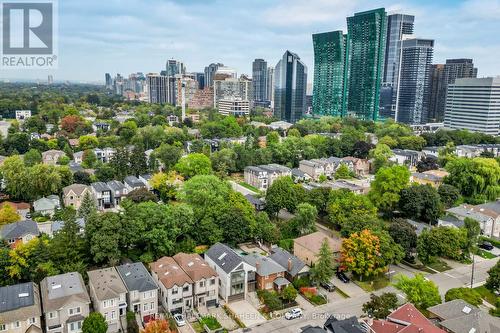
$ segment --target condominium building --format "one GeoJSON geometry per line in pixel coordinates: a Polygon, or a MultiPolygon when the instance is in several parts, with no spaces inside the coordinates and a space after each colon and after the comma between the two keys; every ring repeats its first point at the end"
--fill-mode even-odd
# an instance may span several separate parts
{"type": "Polygon", "coordinates": [[[246,107],[251,108],[253,95],[252,81],[245,76],[238,78],[228,77],[220,80],[216,79],[214,82],[214,106],[219,109],[219,112],[224,114],[223,112],[229,114],[233,107],[235,111],[238,111],[237,107],[243,107],[244,109],[239,111],[245,111],[246,107]],[[228,101],[241,102],[232,104],[228,101]],[[221,101],[225,101],[222,104],[223,108],[221,111],[221,101]]]}
{"type": "Polygon", "coordinates": [[[259,106],[266,107],[268,106],[267,93],[267,78],[268,80],[267,71],[268,67],[267,66],[267,62],[263,59],[255,59],[252,65],[252,74],[253,92],[253,96],[252,100],[255,106],[259,106]]]}
{"type": "Polygon", "coordinates": [[[218,107],[219,113],[225,116],[245,117],[250,115],[250,101],[237,98],[233,99],[222,99],[218,101],[218,107]]]}
{"type": "Polygon", "coordinates": [[[291,169],[287,167],[276,164],[268,164],[270,165],[249,166],[244,169],[244,178],[246,183],[262,191],[266,191],[278,177],[291,176],[291,169]]]}

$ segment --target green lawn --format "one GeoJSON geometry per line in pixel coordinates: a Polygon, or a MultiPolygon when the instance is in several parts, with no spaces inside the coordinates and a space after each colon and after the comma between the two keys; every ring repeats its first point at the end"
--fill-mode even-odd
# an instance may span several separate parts
{"type": "Polygon", "coordinates": [[[254,192],[258,194],[260,193],[259,189],[256,188],[244,182],[239,182],[238,184],[248,189],[249,190],[254,192]]]}
{"type": "Polygon", "coordinates": [[[368,277],[362,277],[362,279],[356,276],[352,276],[354,277],[353,282],[355,283],[364,290],[368,292],[372,292],[383,288],[389,286],[390,282],[389,278],[384,274],[380,274],[380,275],[372,277],[366,278],[368,277]]]}
{"type": "Polygon", "coordinates": [[[479,249],[476,254],[482,257],[483,258],[487,259],[491,259],[496,258],[496,256],[490,252],[479,249]]]}
{"type": "Polygon", "coordinates": [[[439,259],[436,259],[433,263],[426,265],[430,268],[435,270],[439,272],[443,272],[451,269],[451,267],[445,262],[439,259]]]}
{"type": "Polygon", "coordinates": [[[480,287],[473,288],[480,293],[479,294],[483,297],[484,300],[493,305],[495,305],[498,297],[491,291],[484,286],[480,286],[480,287]]]}
{"type": "Polygon", "coordinates": [[[200,322],[203,326],[204,323],[210,330],[214,330],[218,329],[222,327],[215,317],[210,316],[206,316],[201,318],[200,322]]]}
{"type": "Polygon", "coordinates": [[[204,329],[202,324],[198,322],[195,322],[191,324],[192,327],[196,333],[203,333],[204,331],[204,329]]]}

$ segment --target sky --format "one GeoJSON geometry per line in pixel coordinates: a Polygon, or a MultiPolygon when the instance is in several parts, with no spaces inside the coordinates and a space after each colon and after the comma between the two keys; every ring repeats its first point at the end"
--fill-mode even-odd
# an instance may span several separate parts
{"type": "Polygon", "coordinates": [[[346,17],[358,12],[385,6],[388,13],[402,13],[415,15],[415,33],[417,37],[435,39],[434,63],[442,63],[448,58],[473,58],[481,76],[500,76],[500,0],[404,0],[400,1],[356,0],[83,0],[59,0],[59,65],[57,70],[1,70],[0,78],[19,79],[46,79],[50,73],[56,81],[65,80],[88,82],[104,81],[104,73],[127,75],[134,72],[159,72],[164,69],[166,59],[176,59],[184,62],[189,72],[203,71],[204,67],[213,62],[220,62],[237,70],[238,74],[251,74],[251,64],[254,58],[263,58],[273,67],[287,49],[298,54],[308,67],[308,82],[313,80],[313,61],[312,33],[346,29],[346,17]]]}

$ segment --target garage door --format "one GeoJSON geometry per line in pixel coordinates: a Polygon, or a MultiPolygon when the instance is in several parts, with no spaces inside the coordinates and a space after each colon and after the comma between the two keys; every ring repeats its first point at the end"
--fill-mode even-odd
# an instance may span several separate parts
{"type": "Polygon", "coordinates": [[[170,314],[175,314],[180,313],[181,315],[183,311],[181,310],[183,310],[182,307],[181,307],[174,309],[170,311],[172,313],[170,314]]]}
{"type": "Polygon", "coordinates": [[[214,300],[210,300],[206,302],[206,307],[212,307],[216,306],[217,301],[215,298],[214,300]]]}

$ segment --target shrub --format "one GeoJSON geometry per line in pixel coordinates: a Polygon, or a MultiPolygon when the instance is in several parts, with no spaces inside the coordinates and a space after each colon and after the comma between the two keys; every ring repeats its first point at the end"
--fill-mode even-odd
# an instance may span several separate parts
{"type": "Polygon", "coordinates": [[[445,295],[445,300],[446,302],[457,299],[461,299],[472,305],[477,306],[483,302],[482,297],[476,290],[468,288],[453,288],[449,290],[448,290],[445,295]]]}

